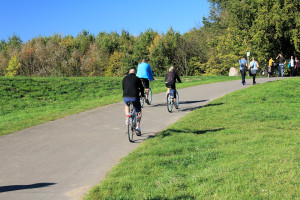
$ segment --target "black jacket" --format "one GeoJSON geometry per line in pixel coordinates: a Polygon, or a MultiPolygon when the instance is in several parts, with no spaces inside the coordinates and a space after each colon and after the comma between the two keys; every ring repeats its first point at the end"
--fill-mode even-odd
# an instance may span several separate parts
{"type": "Polygon", "coordinates": [[[180,77],[178,76],[176,72],[172,71],[170,72],[168,72],[165,78],[165,82],[166,86],[171,88],[174,89],[175,89],[175,87],[176,79],[180,84],[181,82],[180,77]]]}
{"type": "Polygon", "coordinates": [[[122,84],[123,92],[123,97],[132,98],[139,98],[139,94],[141,91],[141,95],[144,96],[144,88],[141,82],[141,81],[135,74],[131,73],[123,78],[122,84]]]}

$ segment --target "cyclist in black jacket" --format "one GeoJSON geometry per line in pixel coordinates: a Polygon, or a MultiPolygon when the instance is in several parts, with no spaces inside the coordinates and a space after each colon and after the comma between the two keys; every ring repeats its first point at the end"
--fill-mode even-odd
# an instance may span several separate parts
{"type": "Polygon", "coordinates": [[[166,76],[165,78],[165,82],[166,86],[168,89],[167,93],[171,92],[170,91],[170,89],[174,89],[174,102],[176,102],[176,79],[180,84],[181,82],[180,78],[174,70],[175,69],[172,65],[169,69],[169,71],[166,76]]]}
{"type": "Polygon", "coordinates": [[[123,97],[125,105],[126,123],[128,126],[130,114],[129,113],[129,109],[128,102],[133,102],[133,105],[137,113],[137,124],[136,131],[138,136],[142,135],[141,134],[140,123],[142,116],[140,100],[139,94],[141,93],[141,96],[144,97],[144,88],[140,80],[136,75],[135,69],[130,69],[129,74],[123,78],[122,85],[123,93],[123,97]]]}

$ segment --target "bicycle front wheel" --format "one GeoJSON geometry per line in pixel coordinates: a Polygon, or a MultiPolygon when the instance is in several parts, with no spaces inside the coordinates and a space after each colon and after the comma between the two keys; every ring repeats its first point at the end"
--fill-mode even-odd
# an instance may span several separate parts
{"type": "Polygon", "coordinates": [[[179,95],[177,89],[176,91],[176,102],[174,104],[176,109],[180,108],[179,107],[179,95]]]}
{"type": "Polygon", "coordinates": [[[145,98],[144,97],[140,97],[140,103],[142,108],[143,108],[145,100],[145,98]]]}
{"type": "Polygon", "coordinates": [[[167,108],[170,113],[172,112],[173,105],[173,101],[171,96],[170,93],[168,93],[167,98],[167,108]]]}
{"type": "Polygon", "coordinates": [[[148,97],[149,105],[150,105],[152,101],[152,91],[150,87],[149,90],[148,97]]]}

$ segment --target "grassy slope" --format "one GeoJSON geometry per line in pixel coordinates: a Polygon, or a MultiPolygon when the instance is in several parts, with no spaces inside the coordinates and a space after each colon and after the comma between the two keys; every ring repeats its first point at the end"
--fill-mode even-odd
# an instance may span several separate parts
{"type": "MultiPolygon", "coordinates": [[[[113,103],[120,102],[122,98],[121,82],[122,78],[107,78],[103,77],[83,78],[41,78],[19,77],[14,78],[0,77],[0,108],[0,136],[6,134],[45,122],[53,120],[86,110],[113,103]]],[[[177,86],[179,88],[188,87],[193,85],[209,83],[230,80],[239,79],[239,77],[211,76],[202,76],[198,77],[183,77],[184,83],[177,86]]],[[[151,87],[154,93],[163,92],[165,89],[163,78],[161,78],[151,83],[151,87]]]]}
{"type": "Polygon", "coordinates": [[[214,101],[208,105],[191,113],[159,134],[154,138],[150,139],[143,143],[133,152],[112,169],[105,179],[88,194],[84,199],[296,199],[300,199],[299,158],[300,152],[299,148],[300,140],[300,79],[297,78],[258,85],[232,93],[214,101]]]}

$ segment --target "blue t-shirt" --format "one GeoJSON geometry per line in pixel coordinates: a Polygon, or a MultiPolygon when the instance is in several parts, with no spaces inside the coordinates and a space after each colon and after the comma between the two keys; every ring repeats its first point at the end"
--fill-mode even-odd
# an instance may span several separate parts
{"type": "Polygon", "coordinates": [[[240,60],[239,59],[240,69],[240,70],[244,70],[243,69],[242,65],[246,66],[247,62],[248,61],[244,58],[240,60]]]}
{"type": "Polygon", "coordinates": [[[258,70],[257,69],[257,65],[256,61],[251,61],[250,64],[251,68],[258,70]]]}
{"type": "Polygon", "coordinates": [[[149,64],[144,62],[142,63],[141,63],[138,65],[137,72],[136,76],[140,78],[150,79],[148,80],[152,81],[154,78],[153,73],[149,64]]]}

